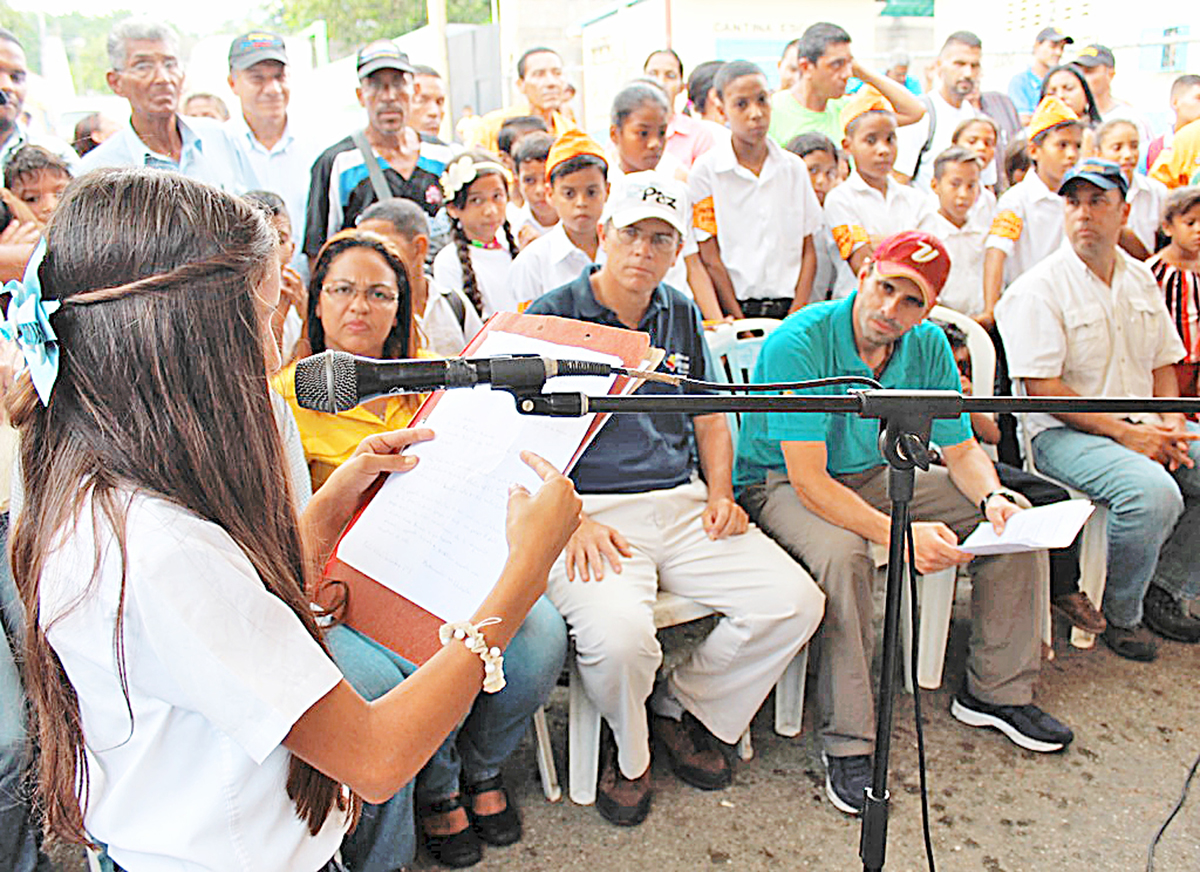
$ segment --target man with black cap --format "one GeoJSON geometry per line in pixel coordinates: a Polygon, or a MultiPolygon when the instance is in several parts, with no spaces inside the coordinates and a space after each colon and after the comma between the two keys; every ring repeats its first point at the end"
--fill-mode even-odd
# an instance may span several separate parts
{"type": "Polygon", "coordinates": [[[367,112],[368,125],[327,148],[312,165],[303,252],[312,261],[327,238],[343,228],[354,226],[357,217],[370,203],[392,196],[413,200],[433,219],[443,201],[439,180],[442,164],[425,158],[419,134],[408,126],[414,69],[405,53],[389,40],[377,40],[357,52],[358,100],[367,112]]]}
{"type": "MultiPolygon", "coordinates": [[[[1172,365],[1186,354],[1150,269],[1118,248],[1117,242],[1129,211],[1126,180],[1117,163],[1089,157],[1067,173],[1058,191],[1064,200],[1064,244],[1008,287],[995,312],[1013,380],[1030,396],[1175,397],[1179,391],[1172,365]]],[[[1200,429],[1181,414],[1025,414],[1024,423],[1037,469],[1108,505],[1108,571],[1102,607],[1109,625],[1102,638],[1118,655],[1143,662],[1155,659],[1158,644],[1147,628],[1168,639],[1200,643],[1200,619],[1189,616],[1186,605],[1200,596],[1200,566],[1195,545],[1200,527],[1200,429]]]]}
{"type": "Polygon", "coordinates": [[[1112,82],[1115,75],[1115,58],[1111,49],[1106,46],[1098,44],[1092,44],[1081,49],[1073,62],[1082,69],[1103,121],[1128,120],[1138,128],[1143,155],[1150,140],[1150,130],[1144,117],[1130,103],[1116,98],[1112,93],[1112,82]]]}
{"type": "MultiPolygon", "coordinates": [[[[235,38],[230,45],[228,85],[239,100],[241,109],[226,125],[236,146],[253,168],[262,189],[274,192],[284,199],[292,227],[299,227],[304,219],[308,194],[309,172],[319,151],[311,134],[299,130],[289,116],[290,86],[287,51],[283,38],[275,33],[260,30],[247,32],[235,38]]],[[[301,268],[304,259],[301,252],[296,252],[292,265],[301,268]]]]}
{"type": "Polygon", "coordinates": [[[1059,64],[1065,45],[1074,41],[1071,37],[1063,35],[1056,27],[1049,26],[1042,29],[1037,35],[1033,49],[1033,61],[1031,66],[1013,76],[1009,84],[1008,93],[1017,108],[1022,123],[1027,123],[1039,101],[1042,82],[1050,68],[1059,64]]]}

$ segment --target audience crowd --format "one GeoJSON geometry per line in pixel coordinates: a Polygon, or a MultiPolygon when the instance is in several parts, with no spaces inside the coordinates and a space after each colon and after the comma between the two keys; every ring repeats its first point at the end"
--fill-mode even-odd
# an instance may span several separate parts
{"type": "MultiPolygon", "coordinates": [[[[856,58],[851,34],[834,23],[815,23],[782,50],[777,91],[757,65],[738,58],[686,66],[670,47],[649,54],[641,75],[616,90],[606,137],[579,129],[558,51],[538,45],[516,62],[518,103],[459,122],[459,141],[443,141],[447,83],[385,39],[362,46],[355,58],[363,126],[319,133],[293,120],[287,45],[268,30],[238,35],[227,54],[232,107],[210,93],[185,94],[178,36],[166,23],[130,18],[108,35],[108,86],[129,103],[129,119],[82,118],[70,144],[30,133],[22,116],[28,64],[18,37],[0,28],[0,272],[14,301],[58,267],[42,236],[73,229],[59,207],[128,193],[178,176],[219,189],[223,210],[253,209],[272,231],[270,327],[274,414],[290,461],[288,491],[301,507],[345,482],[365,451],[408,425],[422,398],[390,396],[333,416],[299,408],[292,383],[296,359],[330,349],[376,359],[456,356],[495,312],[553,315],[647,332],[674,374],[717,380],[720,367],[705,338],[728,321],[770,318],[752,380],[771,383],[840,376],[874,377],[887,388],[970,390],[972,371],[962,331],[938,321],[935,307],[954,310],[988,333],[997,351],[995,391],[1029,396],[1196,397],[1200,345],[1200,75],[1181,75],[1170,88],[1173,129],[1154,131],[1149,108],[1122,101],[1113,51],[1045,27],[1006,93],[982,90],[983,40],[967,30],[947,37],[921,86],[902,52],[877,72],[856,58]]],[[[842,813],[861,813],[875,739],[872,680],[874,548],[889,544],[887,481],[873,423],[845,414],[745,414],[735,435],[724,416],[663,413],[611,417],[570,473],[583,513],[524,618],[505,632],[506,687],[466,702],[403,788],[368,792],[355,830],[341,840],[341,861],[350,872],[388,872],[410,863],[420,843],[442,865],[461,868],[521,838],[521,821],[500,769],[556,682],[572,640],[582,688],[604,720],[596,810],[613,825],[636,826],[650,813],[652,747],[687,785],[719,791],[735,780],[730,750],[798,651],[809,644],[828,799],[842,813]],[[659,590],[696,600],[721,616],[701,645],[664,675],[652,608],[659,590]]],[[[913,544],[918,572],[965,568],[972,577],[971,641],[952,716],[1042,754],[1068,749],[1074,733],[1033,701],[1041,659],[1039,589],[1048,588],[1055,611],[1126,659],[1154,661],[1161,638],[1200,644],[1200,427],[1186,415],[967,415],[933,425],[937,464],[915,477],[913,544]],[[1020,510],[1069,498],[1062,484],[1108,507],[1107,582],[1099,603],[1079,589],[1078,547],[971,559],[957,544],[982,521],[1001,529],[1020,510]]],[[[209,818],[164,835],[137,782],[161,722],[139,709],[133,752],[92,738],[116,722],[84,718],[78,759],[93,775],[85,811],[51,808],[51,829],[95,841],[109,869],[167,868],[232,811],[210,796],[209,818]]],[[[23,872],[45,868],[39,813],[26,784],[36,766],[18,663],[56,620],[20,598],[7,560],[0,561],[0,865],[23,872]]],[[[337,623],[323,631],[324,654],[364,700],[393,700],[417,667],[363,633],[337,623]]],[[[24,467],[10,483],[18,431],[0,430],[0,539],[18,526],[24,467]]],[[[59,631],[47,635],[74,683],[79,655],[59,631]]],[[[233,730],[231,757],[245,763],[265,741],[233,730]]],[[[201,225],[201,187],[186,183],[178,209],[201,225]]],[[[647,382],[641,393],[676,394],[682,388],[647,382]]],[[[144,233],[164,232],[149,209],[144,233]]]]}

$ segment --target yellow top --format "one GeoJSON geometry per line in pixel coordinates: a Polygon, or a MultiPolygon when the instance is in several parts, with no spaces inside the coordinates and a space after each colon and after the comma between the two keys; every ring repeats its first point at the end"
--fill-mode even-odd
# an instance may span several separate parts
{"type": "MultiPolygon", "coordinates": [[[[471,132],[471,140],[467,146],[482,148],[495,154],[499,154],[498,143],[498,135],[503,123],[513,117],[535,114],[527,103],[502,108],[488,113],[481,117],[471,132]]],[[[559,110],[552,113],[552,134],[557,138],[567,131],[577,126],[574,119],[559,110]]]]}
{"type": "MultiPolygon", "coordinates": [[[[278,373],[272,380],[272,387],[286,399],[296,419],[314,490],[318,489],[335,469],[351,457],[362,440],[372,435],[406,427],[427,395],[398,395],[387,398],[385,416],[381,417],[361,406],[334,415],[301,408],[297,403],[294,384],[295,362],[278,373]]],[[[416,352],[416,357],[430,359],[438,356],[422,349],[416,352]]]]}
{"type": "Polygon", "coordinates": [[[1200,121],[1192,121],[1178,131],[1170,144],[1165,147],[1148,175],[1172,189],[1200,183],[1200,121]]]}

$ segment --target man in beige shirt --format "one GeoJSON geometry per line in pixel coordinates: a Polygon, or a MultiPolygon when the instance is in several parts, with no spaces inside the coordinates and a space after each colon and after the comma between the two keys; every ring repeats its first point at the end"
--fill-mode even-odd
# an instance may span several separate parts
{"type": "MultiPolygon", "coordinates": [[[[1172,365],[1183,358],[1184,350],[1150,270],[1120,250],[1116,243],[1128,212],[1126,181],[1115,163],[1090,157],[1068,172],[1058,192],[1064,198],[1064,244],[1010,285],[995,312],[1013,380],[1029,396],[1175,397],[1179,393],[1172,365]]],[[[1200,642],[1200,620],[1188,614],[1187,605],[1200,595],[1200,576],[1195,543],[1200,532],[1200,444],[1200,429],[1181,414],[1026,414],[1024,423],[1037,469],[1109,505],[1108,569],[1103,608],[1109,626],[1102,638],[1119,655],[1144,662],[1156,658],[1157,643],[1146,627],[1163,637],[1191,643],[1200,642]]]]}

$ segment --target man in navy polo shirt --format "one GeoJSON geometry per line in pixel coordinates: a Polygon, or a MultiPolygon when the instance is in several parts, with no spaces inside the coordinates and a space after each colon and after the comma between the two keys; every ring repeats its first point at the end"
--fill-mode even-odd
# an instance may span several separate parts
{"type": "MultiPolygon", "coordinates": [[[[732,771],[716,740],[736,742],[783,671],[814,632],[823,614],[823,596],[803,569],[751,524],[732,496],[732,440],[723,415],[654,414],[612,415],[571,474],[584,502],[584,520],[549,576],[548,595],[567,621],[575,641],[578,669],[586,692],[610,726],[616,747],[607,741],[597,798],[598,811],[614,824],[635,826],[645,818],[650,806],[650,728],[665,746],[672,768],[681,779],[703,789],[722,789],[731,783],[732,771]],[[653,607],[658,588],[704,603],[723,617],[690,658],[655,688],[654,678],[663,657],[654,632],[653,607]]],[[[684,185],[653,171],[626,175],[611,191],[598,233],[607,262],[589,266],[578,279],[539,298],[526,310],[531,314],[555,315],[649,332],[654,345],[666,350],[665,366],[677,374],[711,378],[699,311],[692,301],[661,282],[680,249],[691,216],[684,185]]],[[[640,394],[678,393],[677,387],[646,383],[640,394]]]]}
{"type": "MultiPolygon", "coordinates": [[[[760,413],[746,416],[738,451],[736,480],[743,504],[758,523],[811,571],[827,597],[827,616],[817,644],[818,698],[827,771],[826,792],[835,807],[851,815],[861,811],[870,776],[875,726],[870,667],[874,648],[871,543],[889,543],[887,468],[877,446],[878,422],[849,414],[760,413]]],[[[809,306],[788,318],[765,342],[752,380],[772,383],[855,374],[875,378],[886,388],[960,390],[960,381],[948,340],[936,325],[923,323],[949,273],[949,257],[940,241],[927,233],[903,232],[882,241],[860,274],[859,289],[847,299],[809,306]]],[[[1046,552],[1029,552],[973,560],[972,632],[965,684],[953,701],[952,714],[967,725],[995,727],[1020,746],[1040,753],[1062,750],[1074,739],[1069,729],[1031,704],[1040,659],[1038,588],[1048,583],[1046,552]]],[[[967,416],[933,422],[932,438],[941,448],[946,466],[918,472],[911,507],[917,572],[927,573],[965,564],[972,559],[956,543],[986,518],[998,529],[1027,501],[1001,487],[992,463],[973,438],[967,416]]]]}

